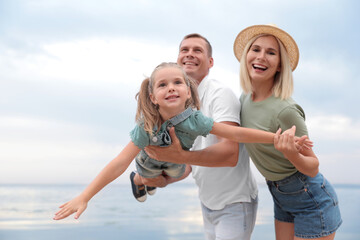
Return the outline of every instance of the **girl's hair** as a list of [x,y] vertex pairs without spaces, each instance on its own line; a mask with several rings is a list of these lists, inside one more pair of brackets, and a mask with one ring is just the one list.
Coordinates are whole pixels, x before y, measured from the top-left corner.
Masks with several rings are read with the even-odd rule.
[[150,94],[153,94],[153,88],[155,81],[155,77],[158,70],[171,67],[179,69],[181,71],[185,81],[191,92],[191,97],[186,102],[184,108],[192,107],[193,108],[200,109],[200,102],[197,91],[197,85],[196,81],[189,77],[180,66],[175,63],[169,62],[164,62],[157,66],[154,70],[149,78],[144,79],[141,85],[140,90],[136,95],[135,99],[136,98],[138,102],[137,106],[136,121],[139,124],[143,124],[146,132],[152,135],[154,127],[157,126],[158,131],[162,123],[162,119],[159,110],[159,106],[154,104],[150,99]]
[[[279,45],[280,49],[280,60],[281,68],[279,73],[278,71],[275,75],[274,83],[272,91],[275,97],[278,97],[282,99],[287,99],[291,97],[293,92],[293,77],[289,58],[286,49],[280,40],[274,36]],[[245,94],[252,93],[252,85],[250,76],[247,68],[247,64],[246,60],[247,54],[255,40],[260,37],[267,36],[273,36],[268,34],[263,34],[255,37],[250,40],[246,45],[243,52],[240,63],[240,83],[243,90]]]

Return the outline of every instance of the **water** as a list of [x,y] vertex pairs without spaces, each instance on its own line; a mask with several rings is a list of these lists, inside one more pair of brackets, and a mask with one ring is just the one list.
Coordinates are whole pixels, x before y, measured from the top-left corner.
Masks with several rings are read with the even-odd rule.
[[[134,200],[129,185],[110,185],[93,198],[88,207],[79,220],[74,220],[72,216],[64,220],[58,221],[51,220],[60,204],[72,198],[82,191],[85,185],[0,185],[0,240],[23,240],[32,239],[41,240],[74,239],[78,240],[107,239],[158,239],[175,240],[179,239],[196,240],[204,239],[202,229],[202,217],[196,187],[192,184],[177,183],[157,191],[156,195],[148,197],[147,202],[141,203]],[[336,239],[345,240],[360,239],[360,225],[357,219],[360,214],[360,206],[357,201],[360,197],[360,186],[340,185],[335,187],[339,197],[343,220],[343,224],[338,231]],[[252,239],[257,240],[274,240],[272,201],[265,185],[259,185],[259,192],[260,202],[257,220]]]

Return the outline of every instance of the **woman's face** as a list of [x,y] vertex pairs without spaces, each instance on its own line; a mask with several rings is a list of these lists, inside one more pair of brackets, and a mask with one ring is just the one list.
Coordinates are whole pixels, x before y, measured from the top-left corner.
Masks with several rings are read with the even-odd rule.
[[262,36],[255,40],[248,51],[246,60],[247,64],[247,69],[250,77],[253,83],[259,82],[270,81],[274,81],[275,74],[280,71],[280,50],[279,45],[275,37],[271,36]]

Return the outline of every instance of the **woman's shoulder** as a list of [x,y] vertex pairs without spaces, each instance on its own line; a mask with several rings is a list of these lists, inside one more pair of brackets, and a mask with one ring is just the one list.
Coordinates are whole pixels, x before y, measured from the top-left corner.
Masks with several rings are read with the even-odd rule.
[[295,101],[291,98],[285,100],[281,100],[281,104],[279,108],[278,114],[279,118],[287,118],[293,115],[303,117],[301,118],[305,119],[305,113],[302,107]]
[[301,108],[299,104],[292,98],[291,97],[286,99],[282,99],[278,97],[274,97],[274,95],[271,99],[270,104],[276,104],[280,109],[283,108],[293,107],[297,108]]

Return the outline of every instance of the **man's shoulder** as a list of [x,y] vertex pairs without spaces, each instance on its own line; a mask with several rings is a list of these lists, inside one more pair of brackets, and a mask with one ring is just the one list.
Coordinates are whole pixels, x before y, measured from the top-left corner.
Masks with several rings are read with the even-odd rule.
[[227,86],[222,83],[221,81],[214,79],[207,79],[205,90],[205,92],[212,93],[210,94],[222,93],[227,92],[225,93],[229,94],[236,96],[235,95],[231,89]]
[[207,80],[206,78],[206,85],[208,86],[212,86],[220,88],[227,88],[222,82],[216,79],[212,78],[208,78]]
[[214,79],[208,79],[208,85],[203,85],[205,92],[202,99],[202,110],[206,116],[213,118],[217,122],[227,121],[239,123],[240,102],[233,91],[222,83]]

